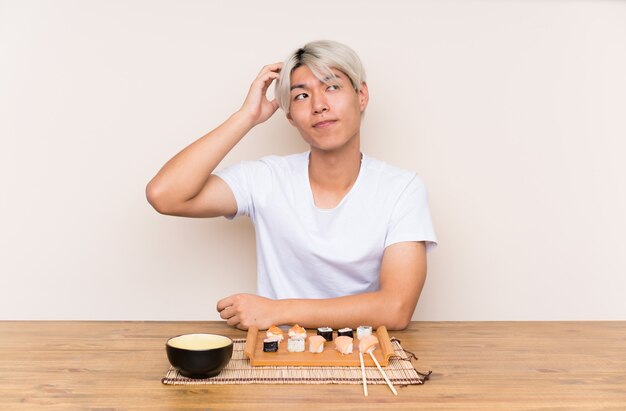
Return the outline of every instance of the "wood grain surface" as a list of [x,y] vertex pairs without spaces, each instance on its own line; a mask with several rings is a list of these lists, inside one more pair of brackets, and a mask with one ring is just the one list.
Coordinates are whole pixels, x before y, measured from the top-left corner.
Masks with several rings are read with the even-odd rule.
[[430,380],[423,386],[398,387],[399,395],[394,397],[386,386],[369,386],[369,397],[364,397],[360,385],[241,385],[179,386],[163,385],[160,381],[169,366],[165,353],[165,342],[170,336],[195,332],[219,333],[234,338],[245,338],[246,332],[233,329],[220,322],[42,322],[0,321],[0,410],[25,410],[120,409],[168,410],[191,409],[215,410],[279,409],[370,410],[393,409],[417,410],[626,410],[626,322],[413,322],[406,331],[389,333],[401,340],[404,348],[415,353],[420,359],[414,363],[418,370],[434,370]]
[[[244,353],[250,360],[250,365],[257,366],[360,366],[358,339],[356,339],[356,330],[354,331],[353,354],[342,354],[337,351],[333,341],[323,343],[325,347],[323,353],[311,353],[308,349],[308,342],[305,343],[305,352],[288,352],[287,347],[287,333],[285,333],[285,340],[280,344],[277,352],[263,352],[263,341],[266,337],[266,333],[255,328],[250,328],[247,333]],[[381,326],[374,332],[379,340],[380,346],[373,352],[380,365],[385,366],[389,365],[389,359],[394,353],[386,327]],[[364,356],[364,366],[375,366],[374,361],[368,356]],[[316,335],[316,331],[307,330],[307,336]],[[336,329],[333,333],[333,339],[338,335]]]

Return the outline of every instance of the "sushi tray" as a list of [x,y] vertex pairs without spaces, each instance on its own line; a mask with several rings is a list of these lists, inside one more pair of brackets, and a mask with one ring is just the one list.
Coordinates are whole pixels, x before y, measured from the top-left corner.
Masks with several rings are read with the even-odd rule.
[[[308,349],[308,337],[318,334],[315,329],[307,330],[306,348],[304,352],[288,352],[286,339],[279,344],[277,352],[264,352],[263,347],[266,336],[265,330],[259,330],[252,326],[248,331],[244,351],[245,356],[249,357],[251,366],[316,366],[321,367],[330,366],[360,366],[359,349],[359,340],[355,337],[353,341],[353,352],[349,354],[342,354],[336,350],[334,340],[324,342],[324,350],[320,353],[311,353]],[[379,346],[374,350],[373,354],[381,366],[388,366],[390,357],[395,354],[385,326],[379,326],[374,332],[379,341]],[[365,366],[376,366],[370,355],[364,353],[363,357]],[[333,334],[333,340],[337,335],[336,329]]]

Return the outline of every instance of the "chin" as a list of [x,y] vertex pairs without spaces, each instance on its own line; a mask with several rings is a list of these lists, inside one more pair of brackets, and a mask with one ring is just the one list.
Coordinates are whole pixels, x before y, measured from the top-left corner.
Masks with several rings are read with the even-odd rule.
[[344,144],[310,144],[310,146],[312,150],[314,149],[318,151],[328,152],[332,152],[340,150],[346,147],[346,145]]
[[345,148],[351,145],[349,139],[348,141],[341,139],[305,139],[305,140],[313,150],[314,149],[321,151],[330,152],[340,150]]
[[[331,133],[324,135],[318,135],[305,133],[300,130],[301,138],[310,146],[311,150],[316,150],[326,152],[331,152],[339,150],[355,145],[359,148],[358,136],[351,133]],[[354,141],[356,137],[356,141]]]

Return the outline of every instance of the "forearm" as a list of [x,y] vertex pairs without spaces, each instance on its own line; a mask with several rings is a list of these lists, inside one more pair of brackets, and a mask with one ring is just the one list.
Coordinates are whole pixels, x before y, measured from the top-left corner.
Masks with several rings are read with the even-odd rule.
[[298,324],[306,328],[314,328],[322,326],[337,328],[349,327],[354,328],[360,325],[370,325],[375,328],[384,324],[388,329],[401,329],[406,328],[415,308],[417,300],[413,301],[402,300],[388,292],[382,291],[368,293],[328,299],[289,299],[276,301],[276,324]]
[[148,196],[151,202],[164,201],[175,203],[187,201],[197,195],[202,189],[207,180],[221,161],[244,136],[249,132],[253,125],[246,115],[240,112],[236,112],[217,128],[202,137],[184,149],[166,163],[148,185]]

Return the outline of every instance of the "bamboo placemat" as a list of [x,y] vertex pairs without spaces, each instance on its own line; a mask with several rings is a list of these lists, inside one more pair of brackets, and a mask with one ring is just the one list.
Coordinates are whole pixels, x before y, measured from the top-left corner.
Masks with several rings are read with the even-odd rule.
[[[201,379],[193,379],[181,375],[171,366],[166,375],[162,380],[162,384],[175,385],[234,384],[362,384],[361,367],[308,367],[292,366],[263,366],[251,367],[248,358],[244,356],[245,339],[233,339],[233,354],[229,363],[219,375],[211,378]],[[390,339],[396,355],[390,358],[389,365],[384,368],[391,382],[395,385],[416,385],[423,384],[432,372],[424,373],[418,372],[411,363],[411,359],[417,359],[414,354],[404,350],[396,338]],[[368,384],[387,384],[376,367],[365,367]]]

